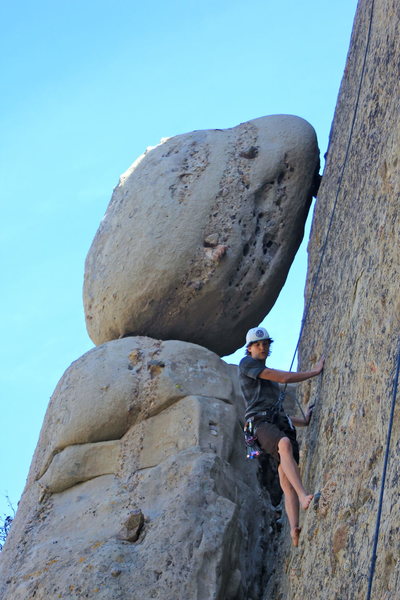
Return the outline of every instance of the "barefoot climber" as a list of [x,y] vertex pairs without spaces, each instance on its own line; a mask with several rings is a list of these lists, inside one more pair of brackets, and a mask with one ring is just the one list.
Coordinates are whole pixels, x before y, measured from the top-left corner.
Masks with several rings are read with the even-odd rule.
[[278,383],[297,383],[316,376],[321,373],[325,361],[322,357],[313,370],[304,372],[290,372],[272,369],[265,366],[266,359],[270,353],[270,346],[273,341],[266,330],[262,327],[249,329],[246,338],[246,355],[239,364],[239,376],[242,392],[247,406],[245,416],[246,422],[251,421],[258,443],[263,450],[277,460],[280,485],[284,494],[286,512],[288,517],[293,545],[297,547],[300,533],[299,520],[299,506],[306,510],[312,501],[313,495],[308,494],[303,487],[298,466],[299,458],[299,448],[296,438],[296,431],[293,425],[304,426],[309,424],[311,418],[312,408],[307,411],[305,418],[294,417],[290,418],[285,414],[279,398],[280,392]]

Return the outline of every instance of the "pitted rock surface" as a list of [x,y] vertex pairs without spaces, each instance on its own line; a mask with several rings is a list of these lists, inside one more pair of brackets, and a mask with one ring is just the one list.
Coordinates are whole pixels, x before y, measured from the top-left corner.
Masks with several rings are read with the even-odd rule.
[[253,120],[227,130],[197,131],[167,139],[140,157],[121,178],[86,259],[84,290],[85,315],[89,335],[96,344],[130,335],[147,335],[161,339],[177,339],[200,344],[222,355],[231,353],[242,345],[246,330],[261,320],[275,302],[301,240],[319,160],[317,143],[314,129],[303,119],[287,115],[276,115]]

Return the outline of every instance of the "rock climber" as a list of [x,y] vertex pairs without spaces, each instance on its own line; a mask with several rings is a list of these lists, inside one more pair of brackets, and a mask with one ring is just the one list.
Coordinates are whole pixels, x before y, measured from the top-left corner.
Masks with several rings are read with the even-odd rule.
[[313,370],[302,372],[289,372],[269,368],[265,365],[273,341],[264,327],[257,327],[249,330],[246,336],[246,355],[239,364],[239,376],[241,388],[247,406],[245,414],[246,424],[252,427],[260,447],[277,461],[279,480],[284,496],[286,513],[288,517],[293,546],[298,546],[301,528],[299,526],[299,506],[306,510],[312,501],[313,495],[306,492],[303,485],[298,467],[299,457],[299,448],[296,436],[295,426],[308,426],[312,415],[312,406],[307,411],[304,418],[296,417],[289,417],[284,413],[280,397],[279,383],[297,383],[319,375],[324,367],[324,357],[320,359]]

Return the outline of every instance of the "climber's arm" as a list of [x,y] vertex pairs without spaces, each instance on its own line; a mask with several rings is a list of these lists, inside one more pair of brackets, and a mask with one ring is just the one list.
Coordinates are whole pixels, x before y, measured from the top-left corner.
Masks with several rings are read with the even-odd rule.
[[299,372],[291,372],[283,371],[275,369],[271,369],[267,367],[258,375],[259,378],[269,380],[276,382],[285,384],[290,383],[296,383],[301,382],[308,379],[316,376],[320,374],[323,368],[324,364],[324,358],[322,357],[317,364],[315,368],[309,371]]
[[311,404],[308,408],[306,413],[304,417],[292,416],[290,418],[293,424],[297,427],[299,427],[308,426],[310,422],[312,415],[314,407],[314,404]]

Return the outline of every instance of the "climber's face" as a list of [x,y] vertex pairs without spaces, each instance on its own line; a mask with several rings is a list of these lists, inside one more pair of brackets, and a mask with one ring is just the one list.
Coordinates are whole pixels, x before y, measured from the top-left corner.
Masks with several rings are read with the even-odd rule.
[[261,340],[263,341],[253,342],[248,348],[250,354],[253,359],[263,360],[265,361],[268,356],[270,352],[270,340]]

